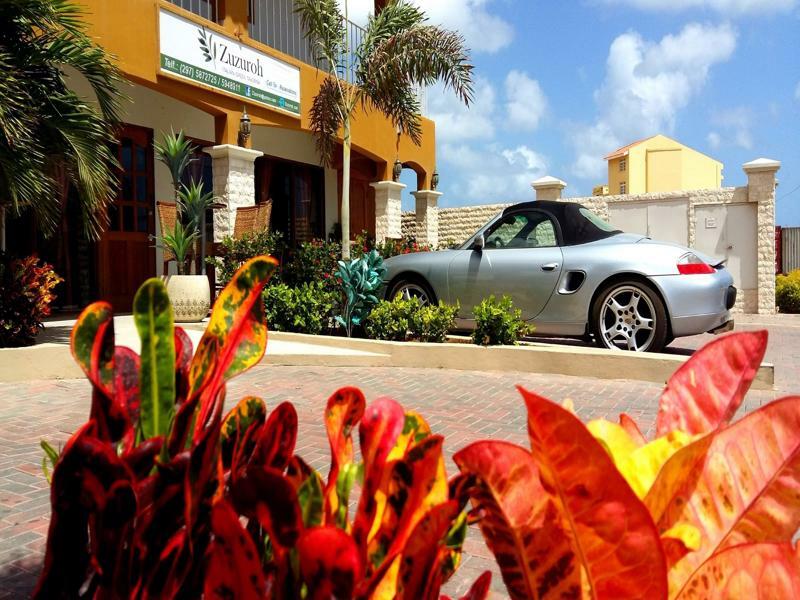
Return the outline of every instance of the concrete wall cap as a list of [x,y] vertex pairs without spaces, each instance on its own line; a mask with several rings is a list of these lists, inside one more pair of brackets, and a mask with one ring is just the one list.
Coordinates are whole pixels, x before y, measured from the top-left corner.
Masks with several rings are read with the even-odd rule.
[[441,197],[444,193],[434,190],[418,190],[410,193],[416,197],[420,197],[424,198],[426,197],[437,198]]
[[565,188],[568,185],[563,181],[555,177],[549,176],[545,176],[535,180],[530,185],[535,189],[554,187],[558,187],[561,189]]
[[256,150],[245,148],[231,144],[222,144],[203,148],[203,151],[210,155],[213,158],[223,158],[228,157],[237,158],[253,162],[264,154],[263,152]]
[[393,190],[391,189],[400,190],[405,189],[407,186],[401,183],[393,181],[386,180],[370,183],[369,185],[377,190]]
[[746,173],[764,171],[776,171],[781,168],[781,162],[777,160],[765,158],[759,158],[743,164],[742,168]]

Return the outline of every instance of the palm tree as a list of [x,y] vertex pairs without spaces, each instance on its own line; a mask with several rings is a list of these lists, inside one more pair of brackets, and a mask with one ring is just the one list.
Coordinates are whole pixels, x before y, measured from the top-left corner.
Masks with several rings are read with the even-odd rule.
[[[116,88],[123,79],[111,59],[86,33],[82,12],[71,0],[1,0],[0,6],[0,218],[8,211],[16,216],[28,209],[32,210],[46,235],[52,234],[60,220],[62,209],[59,192],[58,173],[63,171],[76,190],[81,209],[85,232],[89,238],[98,238],[106,218],[105,206],[116,188],[115,155],[112,150],[121,113],[121,96]],[[81,98],[68,87],[64,67],[69,67],[87,79],[96,96],[96,104]]]
[[[344,0],[345,14],[340,13],[337,0],[295,0],[296,11],[300,16],[318,68],[327,70],[328,74],[312,104],[310,117],[318,151],[324,163],[331,166],[338,133],[342,131],[343,153],[343,176],[341,209],[342,255],[346,261],[350,255],[349,204],[351,140],[351,121],[356,108],[379,111],[391,120],[398,133],[407,135],[418,145],[421,141],[421,108],[416,89],[441,81],[467,105],[472,101],[472,69],[463,39],[459,34],[428,24],[425,13],[405,0],[390,0],[382,10],[370,18],[358,47],[350,49],[346,26],[348,0]],[[353,76],[346,81],[342,79],[354,67]]]

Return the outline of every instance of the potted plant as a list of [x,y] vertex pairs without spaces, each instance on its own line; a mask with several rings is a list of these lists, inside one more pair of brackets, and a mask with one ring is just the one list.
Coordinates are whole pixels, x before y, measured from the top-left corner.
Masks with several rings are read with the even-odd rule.
[[198,256],[198,245],[202,216],[214,198],[212,192],[204,192],[202,182],[191,181],[188,186],[182,183],[183,175],[187,166],[193,162],[194,145],[179,131],[176,135],[173,130],[170,134],[164,134],[161,141],[155,143],[156,156],[169,169],[172,179],[176,209],[175,225],[170,229],[162,230],[158,243],[161,248],[170,251],[175,257],[177,268],[177,275],[166,276],[165,281],[169,297],[173,306],[175,321],[182,322],[193,322],[200,321],[206,317],[210,308],[210,287],[207,275],[187,273],[187,265],[189,258]]

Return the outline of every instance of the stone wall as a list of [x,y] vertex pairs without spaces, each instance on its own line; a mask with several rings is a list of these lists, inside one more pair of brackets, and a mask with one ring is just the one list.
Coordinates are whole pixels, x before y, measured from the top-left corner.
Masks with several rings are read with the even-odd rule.
[[[440,246],[450,246],[463,243],[473,234],[493,217],[512,204],[492,204],[485,205],[438,209],[438,241]],[[414,211],[408,211],[402,213],[402,233],[404,237],[416,237],[416,216]]]

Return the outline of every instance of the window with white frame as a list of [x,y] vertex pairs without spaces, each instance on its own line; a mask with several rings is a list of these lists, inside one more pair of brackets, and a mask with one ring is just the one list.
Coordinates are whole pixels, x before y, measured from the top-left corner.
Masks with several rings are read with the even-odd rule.
[[619,172],[625,172],[627,167],[627,162],[626,158],[621,158],[619,162]]
[[626,194],[626,181],[625,183],[624,181],[620,183],[619,188],[619,193],[622,194]]

